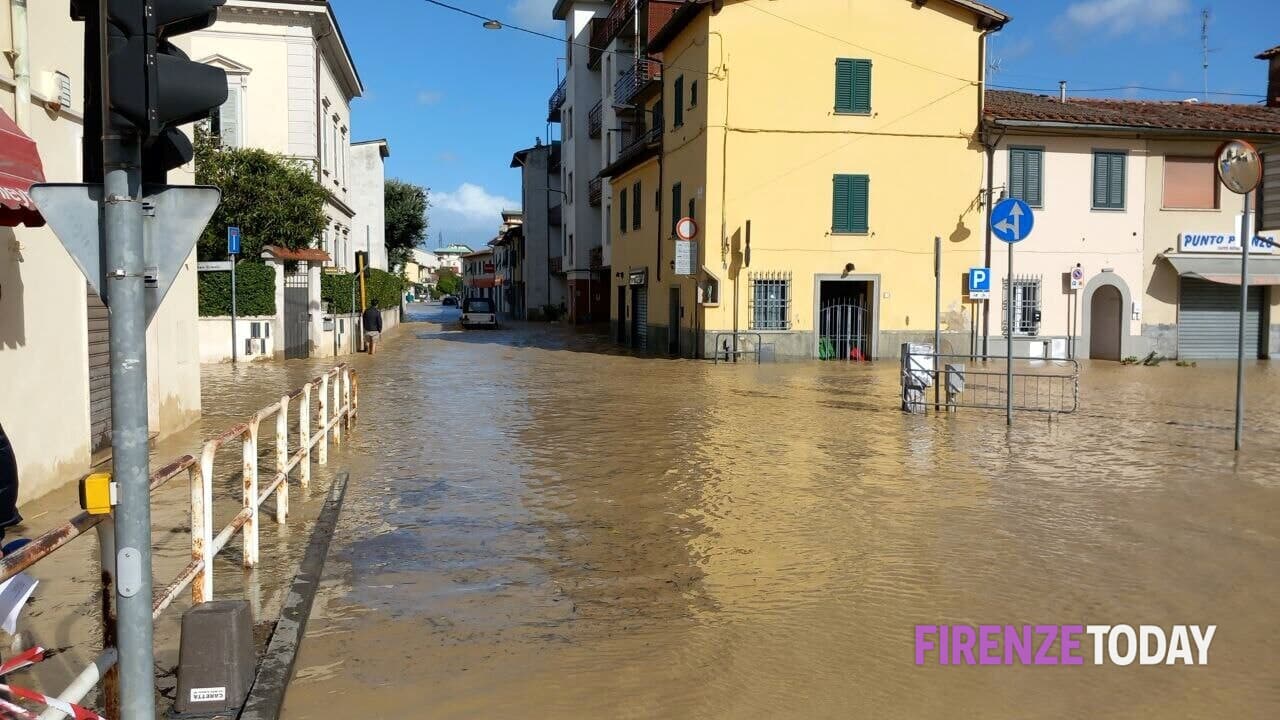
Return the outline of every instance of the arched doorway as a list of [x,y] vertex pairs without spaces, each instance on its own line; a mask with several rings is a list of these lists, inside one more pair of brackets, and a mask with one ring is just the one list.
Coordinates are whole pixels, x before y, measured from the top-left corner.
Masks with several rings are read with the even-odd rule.
[[1093,292],[1089,319],[1090,329],[1089,346],[1091,359],[1096,359],[1117,361],[1121,360],[1122,346],[1121,336],[1124,322],[1124,304],[1120,290],[1112,284],[1101,285]]

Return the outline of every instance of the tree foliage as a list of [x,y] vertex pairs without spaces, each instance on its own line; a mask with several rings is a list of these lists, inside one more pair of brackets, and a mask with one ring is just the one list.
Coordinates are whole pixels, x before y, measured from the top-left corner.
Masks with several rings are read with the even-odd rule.
[[[243,261],[236,264],[236,309],[239,317],[276,315],[275,290],[275,269],[260,262]],[[231,315],[231,272],[201,272],[198,277],[198,291],[199,313],[201,317],[221,317]]]
[[198,243],[198,257],[202,260],[218,260],[226,258],[226,233],[229,226],[240,227],[242,239],[242,257],[257,259],[265,245],[276,245],[292,249],[312,247],[328,223],[324,210],[327,194],[307,165],[264,150],[248,148],[219,148],[201,128],[196,129],[196,183],[217,186],[222,192],[221,203]]
[[[347,314],[353,312],[352,297],[357,307],[360,302],[358,280],[358,274],[326,274],[322,276],[321,293],[322,301],[329,304],[333,311],[340,314]],[[387,309],[399,307],[407,282],[401,277],[378,269],[370,268],[366,283],[366,299],[371,302],[376,301],[380,308]]]
[[417,185],[393,178],[385,181],[385,215],[386,243],[390,267],[403,266],[411,250],[419,246],[425,239],[427,235],[429,199],[427,190]]
[[442,294],[449,295],[460,295],[462,290],[462,280],[451,268],[442,268],[437,271],[437,282],[436,287]]

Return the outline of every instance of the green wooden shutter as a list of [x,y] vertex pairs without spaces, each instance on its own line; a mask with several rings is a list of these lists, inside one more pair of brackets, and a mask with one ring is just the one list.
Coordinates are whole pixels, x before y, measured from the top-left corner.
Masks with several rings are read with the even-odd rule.
[[673,120],[675,128],[683,126],[684,97],[684,78],[681,76],[676,78],[674,85],[675,104]]
[[1109,157],[1103,153],[1095,153],[1094,158],[1093,187],[1093,207],[1098,208],[1107,208],[1108,199]]
[[850,210],[849,205],[851,182],[851,176],[845,175],[835,175],[833,186],[833,209],[832,230],[837,233],[850,232]]
[[851,179],[850,213],[851,231],[858,233],[866,233],[869,229],[869,177],[865,175],[853,175]]
[[1123,153],[1109,152],[1097,152],[1094,156],[1093,197],[1094,208],[1111,209],[1125,209],[1127,155]]
[[1110,157],[1108,202],[1110,207],[1119,209],[1125,206],[1125,173],[1126,155],[1114,152]]
[[641,213],[642,209],[641,204],[641,183],[637,182],[633,187],[632,196],[632,225],[633,229],[639,229],[641,226]]
[[833,183],[833,208],[832,231],[838,233],[867,233],[869,226],[869,177],[865,175],[835,175]]
[[677,225],[680,218],[679,214],[681,209],[682,201],[682,187],[680,183],[675,183],[672,187],[671,226],[671,234],[675,234]]
[[628,208],[627,203],[627,191],[625,188],[620,190],[619,199],[620,213],[619,211],[620,223],[620,232],[625,233],[627,229],[627,212]]
[[1043,205],[1043,150],[1029,149],[1024,151],[1025,155],[1025,194],[1023,198],[1030,206],[1039,207]]
[[869,113],[871,106],[871,60],[840,58],[836,62],[835,108],[837,112],[854,113]]
[[1027,151],[1022,149],[1009,149],[1009,175],[1008,190],[1009,197],[1026,200],[1026,173]]

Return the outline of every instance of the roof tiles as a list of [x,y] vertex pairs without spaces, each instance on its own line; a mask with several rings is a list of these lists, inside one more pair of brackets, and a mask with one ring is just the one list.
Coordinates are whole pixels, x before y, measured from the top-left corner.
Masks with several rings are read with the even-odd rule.
[[987,91],[984,113],[988,121],[1010,121],[1168,130],[1207,131],[1248,134],[1280,134],[1280,109],[1261,105],[1082,98],[1070,98],[1064,103],[1056,97],[1001,90]]

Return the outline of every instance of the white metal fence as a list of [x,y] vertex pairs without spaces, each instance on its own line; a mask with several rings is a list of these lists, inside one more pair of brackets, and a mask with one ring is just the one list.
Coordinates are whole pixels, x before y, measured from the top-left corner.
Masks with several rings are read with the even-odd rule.
[[[185,472],[190,482],[191,526],[191,560],[170,583],[153,596],[153,618],[158,618],[189,585],[193,604],[214,600],[214,558],[238,533],[242,535],[242,563],[248,569],[258,564],[260,506],[275,495],[275,522],[286,523],[289,515],[289,478],[294,474],[304,489],[310,484],[312,459],[323,465],[328,463],[329,442],[339,443],[358,416],[358,382],[355,372],[342,363],[255,413],[248,421],[236,425],[205,443],[199,459],[188,454],[153,472],[150,485],[152,492]],[[102,610],[103,650],[59,696],[60,700],[76,704],[101,682],[103,714],[111,720],[119,719],[118,687],[113,669],[117,661],[113,579],[115,555],[114,526],[110,516],[81,513],[0,561],[0,581],[6,580],[40,561],[89,530],[97,527],[102,565]],[[215,537],[213,525],[215,458],[220,450],[237,440],[241,441],[243,485],[240,510]],[[263,423],[273,419],[275,458],[263,483],[259,465],[259,441]],[[296,451],[290,453],[289,433],[291,408],[298,415]],[[41,720],[57,720],[67,715],[51,706],[40,715]],[[314,423],[312,419],[313,404],[318,405]]]

